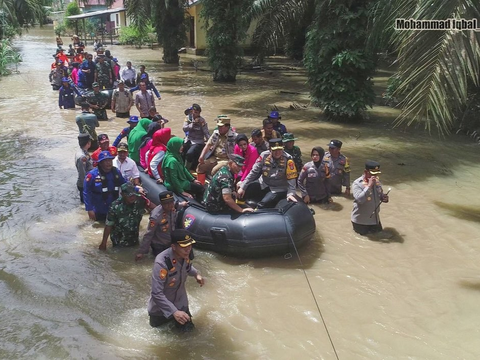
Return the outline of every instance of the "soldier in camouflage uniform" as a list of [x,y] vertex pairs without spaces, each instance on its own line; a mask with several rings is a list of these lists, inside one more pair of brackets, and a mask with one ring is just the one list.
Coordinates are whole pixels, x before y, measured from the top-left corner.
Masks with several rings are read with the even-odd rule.
[[97,127],[99,127],[99,123],[97,117],[93,114],[89,112],[90,105],[87,103],[81,103],[82,110],[81,114],[76,116],[76,122],[80,133],[88,133],[90,137],[91,143],[91,147],[87,150],[92,151],[98,149],[98,142],[97,138],[98,136],[95,129]]
[[113,246],[128,247],[134,246],[138,244],[139,234],[139,226],[146,208],[151,209],[153,207],[150,201],[135,191],[135,186],[130,183],[125,183],[121,186],[122,196],[116,200],[111,204],[108,212],[101,244],[99,246],[99,250],[106,250],[107,239],[110,236]]
[[233,210],[240,213],[254,211],[250,208],[242,208],[238,205],[237,205],[233,196],[235,190],[234,175],[238,173],[245,164],[245,159],[241,156],[237,154],[230,155],[229,161],[221,164],[212,170],[213,177],[204,196],[204,203],[208,212],[211,213],[227,213]]
[[295,145],[295,140],[297,140],[292,133],[285,133],[282,137],[283,142],[284,146],[284,151],[291,155],[294,161],[297,171],[301,171],[299,170],[303,168],[302,154],[301,151],[299,147]]
[[342,142],[334,139],[328,144],[329,150],[324,156],[323,161],[329,168],[330,178],[327,184],[328,188],[330,194],[338,195],[342,194],[342,186],[346,186],[345,195],[350,195],[350,165],[347,157],[340,153]]
[[112,88],[112,69],[109,61],[105,61],[105,54],[101,54],[97,56],[99,60],[95,67],[95,81],[99,83],[100,87],[103,89],[108,89]]
[[97,81],[92,84],[92,86],[94,91],[87,96],[87,101],[97,117],[98,120],[108,120],[107,114],[105,109],[107,105],[109,100],[107,95],[101,92],[100,91],[100,87]]

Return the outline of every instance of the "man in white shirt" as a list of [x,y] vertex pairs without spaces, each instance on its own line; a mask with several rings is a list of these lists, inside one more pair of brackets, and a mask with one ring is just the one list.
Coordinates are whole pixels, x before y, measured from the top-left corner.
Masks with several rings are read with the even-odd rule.
[[129,61],[127,61],[126,66],[121,71],[120,76],[123,81],[124,81],[126,86],[131,87],[135,87],[136,76],[136,72],[135,68],[132,67],[132,63]]
[[133,179],[133,183],[136,185],[140,185],[140,174],[136,164],[133,160],[128,157],[128,145],[122,141],[117,148],[117,155],[114,160],[113,164],[120,172],[127,182]]

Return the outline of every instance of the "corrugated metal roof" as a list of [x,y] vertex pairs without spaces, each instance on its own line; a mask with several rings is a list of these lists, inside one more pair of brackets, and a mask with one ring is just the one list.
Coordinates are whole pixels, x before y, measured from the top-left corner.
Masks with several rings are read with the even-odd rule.
[[66,17],[69,19],[73,20],[77,19],[81,19],[108,14],[116,13],[118,12],[125,11],[125,7],[121,7],[121,8],[110,9],[97,11],[85,13],[77,15],[73,15]]

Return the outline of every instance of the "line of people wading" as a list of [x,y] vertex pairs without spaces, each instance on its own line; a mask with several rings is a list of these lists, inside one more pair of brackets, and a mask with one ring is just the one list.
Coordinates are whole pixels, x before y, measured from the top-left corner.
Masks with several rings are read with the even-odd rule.
[[[300,148],[295,145],[295,137],[281,122],[279,111],[271,111],[262,122],[261,128],[253,129],[249,135],[236,133],[229,115],[219,115],[215,120],[215,128],[211,131],[198,103],[184,110],[183,138],[173,136],[165,118],[158,113],[155,106],[155,98],[160,99],[160,94],[150,81],[143,65],[137,74],[130,61],[121,71],[117,61],[99,45],[96,49],[96,59],[76,43],[73,54],[63,56],[62,48],[57,49],[51,75],[52,86],[59,91],[59,107],[65,109],[75,108],[74,94],[78,93],[82,96],[81,111],[76,117],[79,148],[75,156],[75,162],[78,172],[77,186],[80,198],[91,220],[106,222],[99,250],[106,250],[109,237],[114,247],[138,247],[134,260],[142,260],[151,250],[155,260],[152,275],[152,289],[148,307],[151,326],[156,327],[171,321],[184,332],[193,329],[192,316],[189,310],[185,284],[188,275],[193,276],[202,287],[205,281],[192,264],[194,236],[185,229],[175,229],[178,210],[194,199],[205,206],[207,212],[214,214],[253,212],[258,209],[275,207],[281,199],[296,202],[327,204],[332,202],[332,195],[354,196],[354,204],[351,216],[354,231],[362,235],[379,232],[382,228],[379,216],[380,204],[389,201],[379,180],[380,164],[370,160],[366,161],[363,175],[351,183],[349,159],[341,152],[342,142],[334,138],[327,144],[328,150],[320,146],[312,147],[309,161],[304,164]],[[100,120],[107,120],[106,106],[109,101],[113,115],[119,118],[126,118],[127,126],[120,131],[111,145],[108,133],[97,134]],[[140,171],[144,171],[167,189],[159,193],[159,205],[155,206],[146,198],[140,182]],[[145,211],[150,212],[148,227],[140,243],[139,228]],[[100,91],[101,87],[113,90],[111,99]],[[139,116],[130,114],[131,108],[135,103]],[[77,88],[94,90],[86,96]],[[179,195],[189,201],[177,201]],[[137,91],[134,99],[131,94]]]

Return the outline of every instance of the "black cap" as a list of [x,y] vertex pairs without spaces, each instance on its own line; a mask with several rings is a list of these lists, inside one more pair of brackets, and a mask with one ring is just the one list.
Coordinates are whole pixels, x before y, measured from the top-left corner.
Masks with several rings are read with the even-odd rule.
[[173,244],[177,244],[181,247],[187,247],[197,242],[191,237],[191,236],[189,232],[183,229],[176,229],[171,232],[171,243]]
[[331,140],[329,144],[326,146],[330,147],[341,148],[343,143],[339,140],[334,139],[332,140]]
[[283,149],[283,143],[281,138],[272,138],[274,139],[270,139],[269,142],[270,150],[278,150]]
[[195,110],[201,112],[202,110],[199,104],[194,104],[196,103],[192,104],[191,108],[193,109],[191,110]]
[[159,199],[161,202],[170,201],[175,201],[174,196],[172,191],[164,191],[160,193],[159,194]]
[[367,160],[365,164],[365,169],[369,171],[372,175],[381,174],[380,167],[380,163],[371,160]]
[[89,134],[87,133],[80,133],[78,136],[78,140],[79,146],[83,148],[91,139]]
[[160,114],[155,114],[157,115],[153,116],[152,121],[155,122],[161,121],[163,118]]

